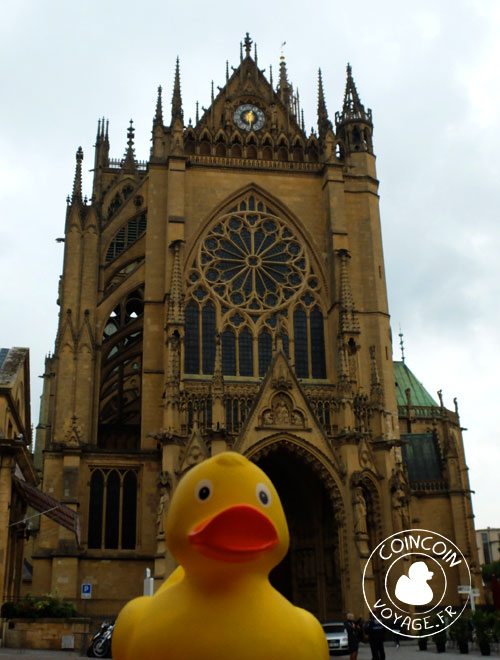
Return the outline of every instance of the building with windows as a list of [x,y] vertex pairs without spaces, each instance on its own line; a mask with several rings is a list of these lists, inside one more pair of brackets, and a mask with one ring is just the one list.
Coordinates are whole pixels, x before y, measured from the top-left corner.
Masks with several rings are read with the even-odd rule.
[[31,451],[31,438],[29,349],[14,347],[0,349],[0,591],[0,602],[17,598],[21,592],[23,573],[24,539],[28,524],[25,519],[27,512],[27,499],[24,494],[24,488],[34,486],[38,480],[34,467]]
[[[324,620],[335,620],[347,610],[363,611],[361,576],[371,550],[381,539],[407,526],[434,528],[457,542],[477,574],[477,558],[469,487],[458,414],[433,401],[404,363],[393,363],[372,136],[372,114],[361,102],[349,65],[342,109],[329,119],[322,80],[319,74],[317,130],[306,132],[298,96],[282,56],[275,82],[260,69],[248,34],[241,46],[239,67],[226,71],[224,84],[194,123],[184,121],[179,61],[175,71],[170,117],[165,119],[161,87],[158,91],[149,161],[136,160],[132,123],[123,159],[111,159],[107,120],[99,121],[95,148],[93,189],[89,203],[83,196],[81,178],[83,152],[77,150],[75,180],[66,215],[64,267],[59,290],[60,315],[54,354],[47,360],[36,456],[43,457],[43,489],[79,515],[81,542],[71,531],[44,518],[34,560],[34,592],[47,592],[57,587],[67,598],[78,598],[82,582],[94,584],[89,610],[111,612],[141,592],[144,569],[152,567],[157,585],[174,568],[164,541],[163,522],[172,491],[186,470],[209,456],[227,449],[243,453],[270,474],[281,496],[291,529],[291,552],[273,575],[274,584],[289,598]],[[384,579],[378,570],[368,576],[368,589],[376,594]],[[457,568],[456,585],[466,579]]]
[[479,561],[481,565],[488,564],[500,560],[500,528],[489,528],[476,530],[477,549],[478,553]]

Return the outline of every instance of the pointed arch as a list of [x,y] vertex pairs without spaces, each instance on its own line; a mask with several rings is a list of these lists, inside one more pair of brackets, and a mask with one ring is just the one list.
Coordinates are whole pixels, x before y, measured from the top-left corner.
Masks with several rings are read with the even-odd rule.
[[[324,283],[320,268],[298,221],[255,185],[249,185],[215,210],[188,250],[185,263],[186,301],[185,373],[212,374],[213,362],[210,357],[210,370],[205,362],[204,344],[210,345],[209,335],[213,338],[216,332],[221,333],[223,372],[225,376],[256,378],[264,376],[270,363],[273,350],[279,336],[286,354],[293,353],[294,339],[293,311],[298,304],[303,311],[305,329],[302,343],[297,330],[296,354],[300,347],[305,363],[304,369],[296,371],[300,378],[323,378],[324,370],[317,368],[312,352],[311,338],[321,340],[318,356],[321,364],[325,353],[321,293]],[[202,332],[201,308],[209,298],[211,302],[210,331]],[[210,356],[215,352],[212,345]]]
[[345,596],[349,589],[348,572],[349,561],[345,509],[339,476],[326,456],[304,440],[289,434],[281,434],[263,440],[250,447],[246,454],[247,458],[258,464],[270,477],[278,491],[287,517],[290,533],[290,552],[280,571],[271,576],[272,581],[276,580],[275,586],[298,605],[306,607],[322,620],[337,620],[345,610]]
[[196,136],[194,131],[191,125],[189,125],[186,130],[184,136],[184,150],[186,155],[191,155],[195,154],[196,144]]

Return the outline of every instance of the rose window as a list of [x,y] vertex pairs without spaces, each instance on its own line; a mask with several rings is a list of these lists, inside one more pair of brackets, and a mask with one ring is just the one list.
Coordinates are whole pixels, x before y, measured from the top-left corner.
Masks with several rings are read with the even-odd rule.
[[217,342],[221,349],[221,366],[224,376],[251,378],[264,377],[273,356],[274,347],[281,345],[286,356],[293,359],[298,378],[325,378],[324,316],[321,307],[321,288],[317,274],[313,271],[305,242],[262,200],[250,194],[229,211],[219,217],[200,241],[189,271],[185,313],[184,370],[186,374],[213,374]]
[[308,260],[303,246],[283,222],[261,203],[257,204],[251,199],[221,218],[201,244],[198,261],[199,268],[204,278],[219,299],[228,305],[252,312],[276,310],[291,302],[302,288],[309,270]]

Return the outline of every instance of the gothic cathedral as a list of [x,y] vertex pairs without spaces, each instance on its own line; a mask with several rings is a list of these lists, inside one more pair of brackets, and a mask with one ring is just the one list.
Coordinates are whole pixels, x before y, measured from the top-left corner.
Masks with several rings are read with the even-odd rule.
[[[346,610],[364,613],[361,576],[371,550],[385,537],[406,527],[435,529],[457,542],[478,577],[472,509],[458,412],[435,402],[403,362],[393,362],[379,212],[371,111],[362,105],[349,65],[342,109],[330,121],[319,72],[317,129],[306,132],[298,94],[289,79],[285,59],[281,57],[276,85],[258,66],[256,50],[248,34],[240,47],[240,66],[226,70],[225,85],[212,92],[211,105],[186,124],[182,104],[179,60],[176,66],[169,124],[165,120],[160,87],[153,121],[151,155],[147,163],[136,160],[132,124],[124,159],[109,158],[108,123],[100,120],[96,139],[93,189],[90,201],[82,196],[82,150],[77,150],[75,182],[66,215],[64,264],[59,291],[60,316],[54,355],[47,358],[36,457],[43,469],[43,490],[77,513],[75,532],[43,517],[34,554],[33,593],[56,590],[69,599],[79,599],[81,584],[92,584],[88,612],[115,614],[126,601],[142,593],[144,570],[151,567],[157,585],[175,568],[164,542],[163,520],[173,490],[189,467],[225,449],[240,452],[259,465],[273,480],[282,498],[291,533],[290,553],[270,577],[282,593],[323,620],[342,620]],[[367,586],[376,594],[383,576],[374,568]],[[457,586],[466,578],[457,571]]]

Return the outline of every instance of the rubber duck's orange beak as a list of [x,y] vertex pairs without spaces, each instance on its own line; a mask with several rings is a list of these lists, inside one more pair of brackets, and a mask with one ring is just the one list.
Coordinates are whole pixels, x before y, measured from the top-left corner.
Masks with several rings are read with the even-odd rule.
[[234,563],[250,561],[258,554],[272,549],[279,543],[278,532],[270,519],[253,506],[244,504],[240,504],[227,508],[196,526],[188,535],[190,544],[203,555],[216,560]]

